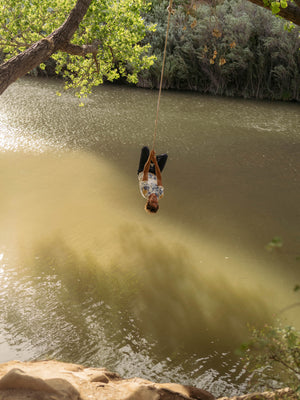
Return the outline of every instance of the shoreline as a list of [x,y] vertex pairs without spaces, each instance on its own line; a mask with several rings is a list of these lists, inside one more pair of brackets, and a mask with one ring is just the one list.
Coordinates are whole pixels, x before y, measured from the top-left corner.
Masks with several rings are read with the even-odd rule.
[[[202,389],[177,383],[157,383],[136,377],[128,379],[124,379],[117,374],[104,368],[97,368],[85,367],[79,364],[65,363],[53,360],[44,360],[31,362],[11,361],[0,365],[0,400],[7,400],[96,400],[215,400],[214,395]],[[297,396],[291,389],[287,388],[271,392],[255,393],[231,397],[223,397],[218,400],[296,400]]]

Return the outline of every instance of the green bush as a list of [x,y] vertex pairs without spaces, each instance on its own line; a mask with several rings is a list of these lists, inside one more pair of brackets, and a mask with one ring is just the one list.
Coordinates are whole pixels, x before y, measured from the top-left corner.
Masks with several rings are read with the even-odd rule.
[[263,390],[268,389],[275,389],[285,387],[289,387],[297,393],[300,399],[300,332],[291,326],[286,327],[265,325],[263,329],[252,328],[252,337],[248,343],[243,345],[241,350],[244,357],[244,360],[251,377],[250,382],[251,389]]
[[[274,17],[271,13],[244,0],[226,0],[214,8],[205,4],[191,7],[186,3],[175,1],[174,7],[175,11],[171,19],[163,84],[164,88],[185,89],[211,94],[260,98],[292,100],[299,100],[300,96],[300,48],[299,29],[296,28],[290,32],[284,29],[285,22],[278,18]],[[147,23],[157,23],[157,31],[149,34],[145,39],[152,45],[152,52],[157,58],[155,65],[140,75],[141,80],[147,81],[149,87],[158,87],[159,83],[167,20],[167,9],[168,1],[153,0],[151,10],[145,17]]]

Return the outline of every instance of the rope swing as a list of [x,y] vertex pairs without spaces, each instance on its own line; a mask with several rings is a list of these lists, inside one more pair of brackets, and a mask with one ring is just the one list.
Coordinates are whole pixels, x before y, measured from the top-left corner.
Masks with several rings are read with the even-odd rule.
[[163,78],[165,63],[167,44],[169,31],[170,21],[170,17],[173,12],[172,5],[173,0],[170,0],[168,8],[167,7],[168,12],[168,16],[166,33],[164,49],[162,66],[159,90],[156,115],[154,132],[153,137],[153,141],[152,148],[154,151],[155,142],[157,134],[158,117],[159,111],[161,94],[162,88]]

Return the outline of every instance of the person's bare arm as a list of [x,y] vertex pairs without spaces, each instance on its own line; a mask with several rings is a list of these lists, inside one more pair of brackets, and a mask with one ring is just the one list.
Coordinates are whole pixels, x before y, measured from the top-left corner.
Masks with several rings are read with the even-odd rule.
[[158,186],[162,186],[162,177],[160,169],[156,158],[155,151],[153,150],[150,154],[151,158],[155,165],[155,169],[157,180],[157,182]]

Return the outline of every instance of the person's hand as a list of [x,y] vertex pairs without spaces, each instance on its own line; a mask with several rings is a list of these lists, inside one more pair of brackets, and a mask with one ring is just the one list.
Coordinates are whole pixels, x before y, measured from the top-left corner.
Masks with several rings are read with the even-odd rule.
[[150,153],[151,159],[155,160],[154,159],[156,158],[155,155],[156,154],[154,149],[152,149]]

